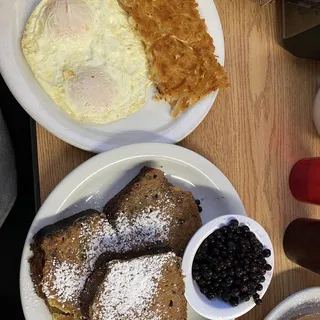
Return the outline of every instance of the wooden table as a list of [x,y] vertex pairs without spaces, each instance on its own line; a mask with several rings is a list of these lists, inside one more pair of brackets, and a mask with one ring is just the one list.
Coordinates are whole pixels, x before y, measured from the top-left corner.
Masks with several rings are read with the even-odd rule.
[[[273,242],[275,250],[275,275],[261,307],[255,308],[241,319],[261,320],[272,308],[289,295],[303,288],[320,285],[320,277],[291,263],[283,254],[282,241],[284,231],[289,222],[298,217],[311,217],[320,218],[320,211],[318,207],[297,202],[293,198],[288,187],[288,175],[293,164],[299,159],[305,157],[319,156],[320,140],[312,124],[312,105],[317,89],[317,74],[320,74],[320,63],[296,58],[285,51],[279,44],[281,36],[279,7],[275,4],[260,8],[255,0],[215,0],[222,22],[226,43],[226,66],[232,85],[230,89],[220,92],[212,110],[198,128],[180,144],[202,155],[211,161],[224,172],[236,188],[250,217],[254,218],[266,228]],[[80,150],[61,141],[38,126],[37,131],[41,200],[45,200],[51,190],[73,169],[93,155]]]

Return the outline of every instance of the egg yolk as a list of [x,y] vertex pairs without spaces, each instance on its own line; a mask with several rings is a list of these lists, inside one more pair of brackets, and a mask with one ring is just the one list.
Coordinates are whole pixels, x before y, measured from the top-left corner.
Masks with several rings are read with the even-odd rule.
[[113,79],[108,75],[102,72],[93,71],[95,72],[84,72],[78,75],[73,76],[68,79],[65,89],[67,96],[70,101],[75,112],[83,114],[88,114],[92,113],[101,114],[105,113],[113,103],[117,93],[116,85]]
[[45,22],[49,32],[61,36],[75,37],[81,35],[88,30],[93,18],[89,7],[84,3],[80,1],[72,0],[51,0],[50,4],[49,4],[44,13]]

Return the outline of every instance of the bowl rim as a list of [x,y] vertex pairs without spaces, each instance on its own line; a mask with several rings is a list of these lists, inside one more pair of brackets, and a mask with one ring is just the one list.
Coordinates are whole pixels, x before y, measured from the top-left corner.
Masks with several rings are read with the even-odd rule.
[[319,301],[320,299],[320,286],[315,286],[317,287],[312,287],[301,290],[292,294],[280,302],[264,319],[265,320],[274,320],[278,319],[279,315],[281,317],[285,315],[286,313],[283,314],[282,312],[286,312],[288,310],[287,307],[289,307],[295,304],[297,298],[306,294],[310,295],[311,298],[314,298],[315,295],[319,296]]
[[212,220],[200,228],[194,235],[187,246],[183,257],[182,266],[185,284],[185,296],[188,302],[195,311],[204,317],[210,319],[230,319],[239,317],[246,313],[256,306],[252,298],[250,301],[241,303],[236,307],[232,307],[220,300],[214,300],[219,305],[213,306],[211,301],[206,298],[201,294],[192,277],[192,266],[194,257],[200,245],[212,232],[233,219],[237,219],[240,224],[248,225],[251,231],[255,233],[257,237],[264,246],[265,247],[271,250],[271,256],[267,260],[272,267],[272,271],[267,271],[266,276],[266,280],[263,285],[263,290],[259,293],[261,298],[263,297],[269,286],[272,278],[274,267],[274,250],[268,234],[260,224],[254,220],[246,216],[230,214],[232,215],[223,215]]

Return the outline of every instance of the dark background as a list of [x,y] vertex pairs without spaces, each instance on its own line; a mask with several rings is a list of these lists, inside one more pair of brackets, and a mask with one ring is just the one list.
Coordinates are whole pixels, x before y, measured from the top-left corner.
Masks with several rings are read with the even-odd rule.
[[[24,318],[20,300],[19,281],[19,277],[20,261],[25,238],[32,221],[40,205],[37,163],[37,156],[35,128],[35,123],[22,108],[12,95],[0,75],[0,91],[2,99],[1,110],[9,131],[15,153],[18,183],[18,192],[17,199],[12,210],[0,230],[0,253],[1,251],[0,266],[1,281],[0,288],[0,304],[1,310],[10,310],[10,320],[23,320]],[[8,313],[3,313],[1,319]]]

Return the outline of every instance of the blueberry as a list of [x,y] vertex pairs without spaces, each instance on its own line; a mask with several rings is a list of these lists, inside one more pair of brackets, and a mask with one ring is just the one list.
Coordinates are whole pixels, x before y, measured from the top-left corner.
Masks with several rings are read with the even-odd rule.
[[240,287],[243,283],[241,279],[236,279],[235,281],[234,279],[233,287]]
[[232,238],[232,239],[236,244],[239,240],[239,238],[237,234],[236,233],[235,231]]
[[264,251],[263,249],[263,253],[264,257],[270,257],[271,255],[271,251],[269,249],[265,249]]
[[221,228],[220,229],[223,234],[227,234],[230,230],[228,226],[224,226]]
[[211,263],[212,265],[212,263],[214,260],[214,259],[211,255],[207,256],[209,255],[206,256],[207,261]]
[[201,277],[200,275],[196,275],[192,277],[194,278],[194,280],[198,281],[202,278]]
[[243,271],[248,272],[250,270],[250,266],[249,265],[245,265],[244,267],[243,265]]
[[261,243],[258,239],[255,240],[250,243],[254,246],[262,249],[263,247]]
[[202,275],[201,274],[199,270],[194,270],[193,268],[192,272],[192,276],[194,277],[198,275]]
[[244,225],[245,226],[241,226],[240,229],[242,233],[246,233],[250,231],[250,228],[248,226]]
[[223,258],[227,258],[229,256],[229,252],[227,251],[221,251],[221,255]]
[[239,221],[235,219],[233,219],[229,222],[229,226],[237,227],[239,225]]
[[230,232],[227,234],[226,233],[226,238],[229,240],[233,240],[235,235],[234,233]]
[[228,273],[230,277],[234,277],[235,273],[233,269],[230,269],[229,268]]
[[262,265],[266,265],[267,263],[268,262],[264,259],[261,259],[260,262]]
[[211,267],[207,264],[203,264],[202,267],[202,271],[204,272],[209,270],[210,268]]
[[259,269],[259,275],[264,276],[266,274],[266,270],[265,269],[261,269],[260,271]]
[[203,259],[203,255],[198,251],[195,256],[195,261],[198,261]]
[[222,293],[224,290],[224,288],[220,286],[217,288],[217,293],[219,294],[223,294]]
[[266,265],[265,266],[265,270],[269,271],[272,270],[272,266],[268,264]]
[[233,283],[233,279],[230,277],[226,277],[225,280],[226,285],[229,286]]
[[256,299],[258,300],[255,300],[256,305],[261,305],[262,304],[262,300],[260,299]]
[[240,289],[240,291],[245,293],[246,292],[248,291],[248,286],[247,285],[243,285]]
[[228,247],[234,249],[236,249],[236,244],[233,242],[231,241],[230,240],[227,244]]
[[230,295],[233,297],[238,297],[240,293],[239,290],[240,289],[235,288],[231,290]]
[[259,283],[256,287],[256,290],[259,291],[263,290],[263,286],[260,284]]
[[217,248],[213,248],[212,250],[212,254],[215,256],[220,254],[220,250]]
[[247,232],[246,237],[250,240],[256,240],[257,239],[255,234],[254,233],[250,231],[251,232]]
[[248,296],[245,296],[244,301],[248,302],[249,300],[250,302],[250,295],[246,295]]
[[259,294],[255,293],[254,295],[253,293],[253,299],[256,300],[260,298]]
[[195,202],[198,206],[199,205],[201,204],[201,201],[198,199],[196,199]]
[[218,243],[217,241],[215,245],[216,247],[216,248],[220,249],[224,247],[224,245],[222,241],[218,241]]
[[227,291],[223,292],[221,297],[223,301],[228,302],[230,298],[230,296],[229,292],[225,292]]
[[223,235],[222,234],[221,230],[218,229],[214,231],[213,234],[216,238],[219,238]]
[[260,276],[259,281],[261,283],[265,282],[265,277],[264,276]]
[[205,280],[201,278],[201,279],[196,282],[198,283],[199,287],[203,287],[206,283],[206,281]]
[[254,251],[253,249],[255,257],[259,257],[261,255],[262,251],[262,249],[258,247],[254,247]]
[[200,292],[206,295],[208,292],[209,291],[207,287],[201,287],[200,290]]
[[206,293],[208,294],[206,295],[209,300],[213,300],[216,296],[215,293],[211,292],[208,292],[210,293]]
[[226,267],[229,268],[231,267],[232,263],[230,259],[227,259],[224,264],[225,264]]
[[251,273],[250,275],[250,279],[253,279],[254,280],[258,278],[258,275],[255,273]]
[[218,266],[216,266],[215,269],[214,269],[216,273],[217,273],[221,272],[221,268]]
[[231,298],[229,301],[231,306],[235,307],[239,305],[239,299],[235,298]]
[[213,273],[212,275],[212,279],[216,279],[220,277],[219,276],[217,273]]
[[250,270],[251,272],[255,274],[258,270],[259,269],[255,266],[252,266]]
[[198,250],[201,255],[205,258],[207,253],[207,247],[202,244],[200,248]]
[[245,282],[249,280],[249,277],[246,275],[245,274],[242,278],[242,281]]

